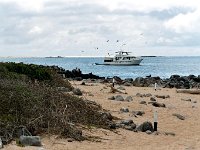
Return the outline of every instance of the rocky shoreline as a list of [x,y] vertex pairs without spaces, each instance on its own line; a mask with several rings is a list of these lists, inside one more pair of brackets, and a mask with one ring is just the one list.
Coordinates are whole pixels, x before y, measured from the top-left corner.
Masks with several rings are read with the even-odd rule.
[[[134,79],[132,78],[121,79],[120,77],[114,76],[113,78],[115,79],[115,83],[121,85],[130,86],[132,85],[138,87],[154,87],[154,84],[157,83],[158,87],[169,88],[186,89],[195,88],[199,88],[200,86],[200,75],[197,76],[193,75],[185,76],[175,75],[171,75],[171,77],[169,78],[163,79],[158,76],[154,77],[149,76],[143,77],[138,77]],[[65,78],[67,78],[73,80],[82,81],[87,80],[91,80],[91,82],[111,83],[112,82],[112,78],[101,77],[93,74],[94,73],[84,74],[83,74],[81,70],[77,68],[72,70],[72,71],[63,69],[58,67],[53,68],[56,69],[59,74],[63,74]]]

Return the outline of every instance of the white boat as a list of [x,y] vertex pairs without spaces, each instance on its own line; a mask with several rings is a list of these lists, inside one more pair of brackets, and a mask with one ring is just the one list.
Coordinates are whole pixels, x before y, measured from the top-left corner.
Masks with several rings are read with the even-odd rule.
[[129,54],[132,52],[118,51],[114,57],[108,56],[104,57],[104,63],[102,64],[96,64],[99,65],[139,65],[143,59],[140,57],[136,57]]

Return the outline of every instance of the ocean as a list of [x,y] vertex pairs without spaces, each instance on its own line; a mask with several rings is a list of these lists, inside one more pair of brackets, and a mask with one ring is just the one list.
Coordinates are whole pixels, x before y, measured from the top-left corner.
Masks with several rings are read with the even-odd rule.
[[46,65],[50,66],[51,65],[55,65],[63,68],[67,70],[71,70],[76,68],[76,67],[81,69],[82,73],[90,73],[92,72],[93,74],[105,77],[109,77],[118,76],[122,78],[122,79],[129,78],[144,77],[148,75],[155,76],[159,76],[162,78],[169,78],[171,75],[176,74],[183,76],[187,76],[192,74],[197,76],[200,75],[200,56],[191,56],[187,57],[144,57],[143,60],[139,66],[113,66],[95,65],[95,63],[101,63],[103,62],[103,58],[85,57],[77,57],[55,58],[40,58],[36,57],[24,58],[12,58],[8,57],[4,58],[2,56],[0,59],[1,62],[17,62],[17,63],[21,62],[31,64]]

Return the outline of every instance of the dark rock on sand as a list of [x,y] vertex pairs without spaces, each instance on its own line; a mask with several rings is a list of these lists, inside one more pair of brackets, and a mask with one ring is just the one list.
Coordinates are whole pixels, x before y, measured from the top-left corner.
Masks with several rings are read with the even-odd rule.
[[143,100],[138,103],[142,104],[147,104],[146,101]]
[[127,108],[121,108],[120,110],[121,112],[125,112],[125,113],[129,112],[129,109]]
[[132,96],[127,96],[125,99],[125,101],[129,101],[127,102],[133,101],[133,100]]
[[153,132],[153,126],[151,122],[146,121],[146,122],[143,123],[136,128],[137,131],[145,132],[149,130],[149,131]]
[[155,95],[155,97],[165,99],[166,98],[170,98],[170,96],[168,95]]
[[117,95],[116,97],[115,95],[115,100],[118,101],[124,101],[124,99],[121,95]]
[[151,96],[150,101],[156,101],[156,100],[153,96],[152,98]]
[[123,120],[119,123],[121,124],[128,125],[126,126],[133,124],[134,123],[133,120]]
[[156,107],[166,107],[164,103],[152,102],[147,103],[150,104],[151,104]]
[[132,124],[128,126],[124,126],[124,129],[132,131],[134,131],[136,127],[136,124],[132,123]]

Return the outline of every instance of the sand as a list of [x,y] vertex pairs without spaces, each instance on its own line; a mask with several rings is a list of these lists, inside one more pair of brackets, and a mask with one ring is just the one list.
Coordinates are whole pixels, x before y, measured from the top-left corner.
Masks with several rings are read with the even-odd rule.
[[[26,149],[33,150],[40,150],[44,149],[51,150],[107,150],[131,150],[135,149],[140,150],[186,150],[200,149],[200,111],[199,107],[200,99],[200,95],[185,94],[181,93],[176,93],[176,89],[172,89],[162,88],[159,90],[155,91],[154,88],[146,87],[132,87],[134,86],[127,87],[123,86],[126,90],[127,94],[109,93],[110,88],[104,84],[98,83],[86,83],[86,85],[80,85],[81,82],[72,82],[73,86],[81,89],[84,93],[83,97],[90,100],[94,101],[102,105],[103,109],[107,110],[114,116],[118,117],[122,119],[132,119],[136,124],[140,124],[145,121],[149,121],[153,123],[153,115],[154,111],[158,111],[158,135],[154,134],[149,135],[145,133],[139,132],[135,132],[122,129],[118,129],[114,132],[108,130],[100,129],[93,127],[89,130],[85,130],[84,133],[97,136],[100,138],[95,142],[87,141],[79,142],[75,141],[71,142],[68,142],[67,139],[59,139],[55,136],[51,136],[50,138],[46,136],[42,136],[43,147],[18,147],[14,142],[4,147],[7,150],[11,149],[14,150]],[[149,104],[146,105],[138,103],[142,100],[146,101],[148,103],[151,99],[148,97],[137,97],[136,94],[138,93],[145,94],[150,93],[153,95],[168,95],[171,97],[166,99],[156,98],[158,102],[166,104],[166,108],[157,108]],[[108,98],[117,95],[122,95],[123,97],[132,96],[134,101],[129,102],[108,100]],[[135,117],[129,113],[124,113],[120,112],[120,108],[127,107],[131,111],[143,111],[146,113],[142,116]],[[183,115],[185,118],[185,120],[181,120],[171,114],[176,113]],[[169,135],[165,135],[164,132],[170,132],[175,133],[175,136]],[[191,102],[180,100],[183,99],[188,99],[189,97],[192,101]]]

